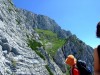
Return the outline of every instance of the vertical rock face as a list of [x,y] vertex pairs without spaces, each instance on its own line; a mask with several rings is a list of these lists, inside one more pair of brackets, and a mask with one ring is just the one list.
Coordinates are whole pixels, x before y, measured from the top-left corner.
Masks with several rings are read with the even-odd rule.
[[[66,66],[64,62],[65,59],[68,54],[74,54],[76,58],[84,60],[89,64],[87,65],[93,65],[93,56],[92,58],[93,49],[90,47],[86,45],[71,34],[71,32],[69,31],[62,30],[60,26],[53,20],[46,16],[34,14],[26,10],[15,8],[11,0],[0,0],[0,75],[9,75],[13,74],[18,75],[52,75],[64,75],[64,74],[66,71]],[[41,42],[40,39],[41,39],[39,35],[35,30],[36,28],[38,29],[49,30],[53,32],[54,33],[56,33],[59,38],[65,39],[67,40],[63,47],[58,49],[58,51],[54,57],[54,62],[51,58],[48,53],[44,50],[43,46],[41,47],[36,48],[36,50],[32,50],[28,44],[28,39],[31,38],[35,40],[35,42]],[[41,57],[41,53],[45,58],[45,60],[44,61]],[[34,42],[32,45],[36,45]],[[37,52],[41,52],[40,54]],[[85,59],[86,58],[88,59]]]
[[57,33],[57,35],[61,38],[65,38],[71,35],[72,35],[70,31],[68,31],[62,30],[60,26],[58,26],[58,24],[53,20],[48,17],[47,16],[34,14],[28,11],[19,9],[16,9],[20,15],[24,15],[25,16],[24,20],[25,18],[25,22],[28,29],[30,25],[32,28],[37,28],[45,30],[49,30],[55,33]]

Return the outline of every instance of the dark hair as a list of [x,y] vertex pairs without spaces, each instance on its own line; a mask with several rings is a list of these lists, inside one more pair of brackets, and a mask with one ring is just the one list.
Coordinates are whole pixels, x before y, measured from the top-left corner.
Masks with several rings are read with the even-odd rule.
[[99,39],[100,37],[100,21],[97,25],[96,35]]
[[[98,22],[97,26],[96,35],[99,39],[100,37],[100,22]],[[97,49],[99,60],[99,64],[100,62],[100,45],[98,45]]]

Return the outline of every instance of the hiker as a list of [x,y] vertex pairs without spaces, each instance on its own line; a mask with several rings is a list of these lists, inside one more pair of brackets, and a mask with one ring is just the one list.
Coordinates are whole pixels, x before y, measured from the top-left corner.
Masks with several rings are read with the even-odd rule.
[[76,58],[72,55],[68,55],[68,56],[65,61],[65,63],[69,65],[71,67],[71,71],[70,74],[73,75],[80,75],[78,68],[77,70],[76,62],[77,62]]
[[[98,45],[98,47],[94,49],[94,75],[100,75],[100,45]],[[97,39],[98,38],[100,38],[100,21],[97,25],[96,32]]]
[[73,55],[69,55],[66,60],[66,62],[65,60],[66,64],[68,64],[71,68],[71,75],[92,75],[92,73],[89,67],[90,66],[87,66],[86,62],[82,60],[76,60],[76,59]]

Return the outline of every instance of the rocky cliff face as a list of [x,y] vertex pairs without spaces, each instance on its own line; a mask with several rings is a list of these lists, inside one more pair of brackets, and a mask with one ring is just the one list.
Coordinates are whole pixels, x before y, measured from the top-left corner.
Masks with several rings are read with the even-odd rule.
[[[73,35],[69,37],[68,37],[66,42],[63,47],[58,50],[54,58],[55,61],[59,66],[63,72],[66,72],[66,67],[62,67],[66,65],[65,64],[64,62],[66,57],[70,54],[74,55],[78,60],[82,60],[86,62],[87,63],[87,67],[88,65],[93,72],[93,48],[87,45],[76,37],[77,36]],[[57,59],[58,58],[60,59]]]
[[[58,24],[53,20],[48,17],[47,16],[34,14],[28,11],[20,9],[16,9],[20,15],[24,15],[26,17],[24,18],[26,23],[25,23],[27,27],[31,26],[32,28],[36,28],[45,30],[49,30],[55,33],[61,38],[65,38],[71,35],[71,32],[70,31],[66,31],[60,28],[62,27],[58,26]],[[63,34],[62,35],[62,33],[63,33]]]
[[[92,54],[93,49],[83,43],[79,43],[83,41],[77,41],[75,38],[77,37],[73,37],[70,31],[66,31],[61,29],[61,27],[57,25],[57,23],[53,20],[46,16],[34,14],[26,10],[16,8],[11,1],[12,0],[0,0],[0,60],[1,58],[0,65],[0,75],[12,75],[10,74],[19,75],[59,75],[64,75],[64,74],[66,71],[66,66],[64,63],[64,61],[67,55],[71,53],[72,54],[74,54],[77,58],[85,60],[88,62],[88,65],[91,65],[93,61]],[[62,39],[67,39],[66,42],[62,48],[58,48],[57,46],[58,50],[58,52],[52,57],[51,57],[46,49],[45,45],[44,46],[44,41],[47,41],[45,42],[46,46],[47,44],[53,46],[55,42],[53,42],[51,43],[52,40],[50,40],[49,36],[46,36],[47,40],[41,39],[40,34],[39,35],[35,29],[48,30],[56,34],[52,34],[49,32],[51,35],[52,39],[56,37],[56,40],[63,41]],[[88,55],[85,55],[85,53],[87,54],[88,52]],[[62,42],[61,45],[59,46],[62,46]],[[52,50],[52,46],[51,49],[49,50]],[[67,38],[70,37],[69,39]],[[49,48],[51,47],[46,47]],[[43,35],[43,32],[42,33]],[[51,41],[48,41],[49,40]],[[88,59],[85,59],[86,58]]]
[[[31,21],[31,20],[33,21],[30,16],[30,21],[25,19],[29,16],[22,15],[24,14],[19,13],[18,9],[14,7],[12,2],[10,1],[12,0],[0,0],[0,59],[1,57],[0,66],[0,75],[12,75],[10,74],[21,75],[23,74],[28,75],[47,75],[52,74],[57,75],[61,75],[63,74],[59,67],[48,57],[47,56],[48,60],[47,62],[47,60],[43,60],[37,53],[36,55],[36,52],[29,47],[27,43],[27,39],[31,37],[32,38],[37,41],[39,41],[39,35],[34,31],[32,27],[33,25]],[[45,55],[47,54],[44,51]],[[30,22],[25,22],[28,21]]]

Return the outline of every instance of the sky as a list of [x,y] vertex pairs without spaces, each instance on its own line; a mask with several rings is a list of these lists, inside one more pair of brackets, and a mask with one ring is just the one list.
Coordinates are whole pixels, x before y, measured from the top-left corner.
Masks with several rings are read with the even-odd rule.
[[61,28],[66,30],[70,30],[73,35],[74,33],[77,37],[88,45],[89,45],[94,48],[96,47],[98,47],[96,46],[100,44],[100,39],[97,38],[95,34],[96,32],[96,26],[97,24],[100,20],[100,0],[13,0],[14,5],[19,8],[25,9],[37,14],[41,14],[47,16],[56,21],[56,22]]

